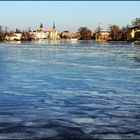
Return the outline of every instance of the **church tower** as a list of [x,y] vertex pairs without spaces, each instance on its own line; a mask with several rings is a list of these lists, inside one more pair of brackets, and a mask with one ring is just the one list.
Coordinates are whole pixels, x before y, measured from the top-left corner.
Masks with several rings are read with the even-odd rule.
[[43,28],[43,24],[41,22],[40,27],[41,28]]
[[53,29],[56,29],[55,25],[55,21],[53,24]]
[[56,29],[55,22],[53,22],[52,31],[52,32],[56,32]]
[[50,36],[49,34],[50,39],[54,40],[59,39],[59,37],[58,33],[56,29],[55,22],[54,22],[52,26],[52,29],[50,31]]

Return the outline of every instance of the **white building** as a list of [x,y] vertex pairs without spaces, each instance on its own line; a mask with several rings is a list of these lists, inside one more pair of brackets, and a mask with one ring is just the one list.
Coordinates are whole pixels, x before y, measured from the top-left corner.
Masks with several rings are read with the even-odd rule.
[[38,40],[39,39],[47,39],[48,37],[49,32],[45,31],[47,32],[40,31],[36,31],[31,33],[32,39]]
[[140,26],[137,26],[129,28],[127,36],[128,41],[129,40],[140,40]]
[[21,40],[22,34],[20,33],[13,33],[6,35],[5,40],[10,41],[12,41],[17,40],[17,41]]
[[38,40],[39,39],[47,39],[49,34],[49,32],[44,29],[42,24],[41,22],[40,28],[35,31],[31,32],[31,35],[32,39]]
[[60,37],[56,29],[55,24],[54,22],[52,29],[49,31],[45,30],[43,27],[42,23],[41,22],[40,28],[35,31],[31,32],[31,38],[35,40],[41,39],[45,39],[56,40],[60,39]]
[[107,30],[102,30],[104,29],[100,30],[97,34],[96,32],[96,41],[106,41],[110,39],[111,39],[110,36],[110,32]]

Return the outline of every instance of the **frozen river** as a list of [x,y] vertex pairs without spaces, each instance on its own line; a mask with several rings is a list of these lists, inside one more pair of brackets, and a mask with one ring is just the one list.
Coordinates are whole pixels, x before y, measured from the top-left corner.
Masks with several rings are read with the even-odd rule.
[[129,43],[107,43],[85,42],[68,42],[64,41],[58,42],[41,41],[39,42],[22,42],[0,43],[0,139],[25,138],[23,139],[47,138],[52,139],[69,138],[73,139],[80,138],[100,139],[107,138],[126,139],[130,138],[136,139],[140,139],[140,45]]

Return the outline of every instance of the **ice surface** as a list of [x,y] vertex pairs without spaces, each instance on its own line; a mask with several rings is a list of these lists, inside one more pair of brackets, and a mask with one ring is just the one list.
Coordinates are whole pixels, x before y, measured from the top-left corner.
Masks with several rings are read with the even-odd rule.
[[0,139],[10,139],[17,138],[21,139],[52,138],[69,138],[76,139],[80,138],[115,139],[127,139],[132,138],[137,140],[140,136],[140,85],[139,87],[140,79],[140,49],[139,45],[128,43],[111,43],[83,42],[79,41],[72,44],[67,41],[60,41],[54,42],[48,41],[38,42],[24,42],[0,43]]

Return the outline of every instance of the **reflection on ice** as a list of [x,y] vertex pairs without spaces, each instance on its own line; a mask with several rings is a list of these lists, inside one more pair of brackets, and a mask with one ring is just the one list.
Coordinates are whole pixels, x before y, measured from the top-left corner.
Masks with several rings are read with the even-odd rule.
[[75,118],[71,120],[75,121],[74,122],[79,124],[84,123],[90,123],[94,122],[94,119],[90,118]]

